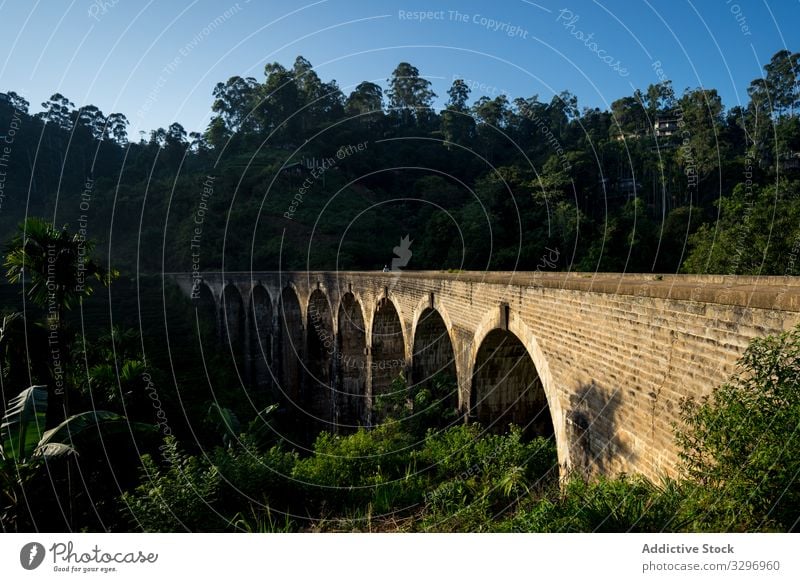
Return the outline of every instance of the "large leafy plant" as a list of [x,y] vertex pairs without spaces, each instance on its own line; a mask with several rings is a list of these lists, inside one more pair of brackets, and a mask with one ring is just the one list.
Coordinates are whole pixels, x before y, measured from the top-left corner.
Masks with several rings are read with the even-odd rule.
[[88,411],[70,416],[50,430],[45,430],[45,421],[48,405],[48,392],[44,386],[36,385],[24,390],[10,402],[0,424],[0,507],[0,520],[5,528],[20,527],[20,522],[26,520],[30,510],[29,503],[31,497],[36,495],[36,481],[45,477],[52,478],[54,469],[66,461],[77,460],[82,450],[90,451],[98,445],[106,446],[116,435],[152,433],[156,431],[155,426],[141,423],[131,423],[124,417],[112,412],[99,410]]

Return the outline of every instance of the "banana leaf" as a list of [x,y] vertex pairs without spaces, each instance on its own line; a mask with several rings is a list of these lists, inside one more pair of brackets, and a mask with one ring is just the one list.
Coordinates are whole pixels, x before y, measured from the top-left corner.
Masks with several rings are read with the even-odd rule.
[[48,395],[45,386],[31,386],[23,391],[9,402],[9,406],[0,426],[0,441],[3,455],[7,458],[21,460],[29,457],[34,451],[43,435],[48,401]]
[[118,434],[149,432],[157,432],[155,425],[136,422],[131,422],[125,417],[109,411],[97,410],[99,411],[88,411],[71,416],[55,427],[45,433],[39,443],[40,447],[53,443],[59,443],[69,445],[80,450],[79,443],[97,439],[101,435],[105,437]]
[[47,461],[72,456],[77,456],[78,454],[74,448],[68,445],[60,443],[49,443],[44,445],[38,446],[33,454],[34,457],[39,457],[43,458]]

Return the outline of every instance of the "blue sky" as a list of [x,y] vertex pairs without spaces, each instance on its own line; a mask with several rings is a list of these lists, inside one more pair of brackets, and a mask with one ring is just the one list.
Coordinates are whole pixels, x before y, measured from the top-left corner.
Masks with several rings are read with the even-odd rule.
[[539,95],[541,101],[566,88],[578,96],[579,106],[608,107],[612,101],[659,80],[655,61],[679,91],[686,87],[717,88],[728,107],[747,101],[746,88],[774,52],[782,48],[800,52],[800,3],[796,0],[564,0],[428,1],[282,0],[199,0],[182,2],[118,0],[0,0],[0,20],[3,24],[3,51],[0,55],[0,91],[14,90],[27,96],[33,111],[54,92],[61,92],[79,106],[92,103],[107,113],[121,111],[131,122],[130,135],[178,121],[190,131],[204,129],[208,122],[214,84],[236,74],[263,78],[263,65],[274,60],[289,66],[298,54],[310,60],[324,80],[336,79],[346,94],[363,79],[383,84],[399,61],[409,61],[431,80],[441,107],[453,78],[462,77],[474,88],[472,97],[508,93],[511,97]]

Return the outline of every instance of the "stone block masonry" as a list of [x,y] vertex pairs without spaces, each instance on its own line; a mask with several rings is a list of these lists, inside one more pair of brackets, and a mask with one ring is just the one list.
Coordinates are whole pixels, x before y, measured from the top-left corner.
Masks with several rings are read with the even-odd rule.
[[[458,379],[457,405],[466,419],[479,421],[491,429],[502,429],[508,420],[524,425],[529,434],[554,435],[562,468],[594,474],[640,473],[652,479],[676,472],[677,456],[672,425],[679,421],[679,402],[686,396],[703,397],[735,373],[735,364],[752,339],[784,331],[800,323],[800,282],[796,278],[676,275],[527,273],[453,273],[403,271],[401,276],[377,272],[306,272],[202,273],[200,284],[229,317],[219,317],[220,337],[236,339],[253,377],[270,367],[300,408],[309,409],[309,420],[329,430],[346,430],[375,422],[375,397],[391,389],[391,380],[401,372],[413,383],[421,383],[443,369]],[[168,274],[190,297],[197,274]],[[320,344],[320,321],[324,322],[327,343]]]

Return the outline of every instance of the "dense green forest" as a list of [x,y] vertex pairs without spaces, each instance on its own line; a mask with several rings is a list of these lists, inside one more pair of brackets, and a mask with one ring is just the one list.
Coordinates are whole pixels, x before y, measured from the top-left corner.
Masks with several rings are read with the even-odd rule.
[[25,99],[13,92],[0,95],[0,210],[5,284],[0,285],[0,531],[796,531],[800,525],[800,432],[800,329],[753,341],[736,376],[699,401],[685,400],[675,434],[681,461],[676,474],[655,484],[637,475],[598,479],[560,473],[553,440],[525,437],[518,426],[494,435],[477,424],[465,424],[445,404],[454,380],[441,376],[411,387],[398,375],[382,424],[345,434],[309,434],[283,403],[244,387],[212,321],[198,320],[196,306],[158,274],[165,271],[257,269],[374,269],[390,262],[399,238],[413,241],[409,269],[536,269],[546,256],[548,269],[797,274],[800,161],[798,55],[781,50],[765,67],[765,76],[749,85],[747,106],[725,109],[714,89],[688,89],[678,97],[667,80],[612,103],[611,111],[583,110],[567,91],[545,102],[531,98],[483,97],[472,103],[466,82],[454,81],[445,110],[434,112],[431,86],[411,64],[401,63],[383,88],[365,81],[346,97],[333,81],[323,83],[306,60],[266,66],[264,81],[236,76],[214,88],[214,119],[204,133],[188,135],[178,123],[131,141],[125,116],[74,105],[57,93],[33,116]]
[[11,233],[25,215],[44,216],[59,225],[66,223],[98,241],[98,252],[123,272],[272,269],[374,269],[389,262],[398,240],[408,234],[413,243],[408,269],[534,269],[549,249],[559,249],[556,270],[797,274],[800,160],[798,54],[780,50],[764,67],[764,75],[747,87],[748,103],[726,108],[714,88],[689,88],[678,94],[667,79],[612,102],[610,110],[580,108],[575,96],[566,91],[548,98],[495,96],[470,101],[470,89],[462,79],[453,81],[444,110],[434,111],[431,85],[412,64],[400,63],[387,81],[387,88],[365,81],[346,96],[334,81],[323,82],[307,60],[299,56],[290,69],[276,63],[266,65],[264,79],[233,77],[213,89],[213,119],[203,134],[187,132],[177,123],[132,140],[127,134],[127,119],[120,113],[106,115],[93,105],[78,107],[58,93],[33,115],[26,100],[12,91],[0,102],[0,133],[5,133],[1,183],[0,232]]

